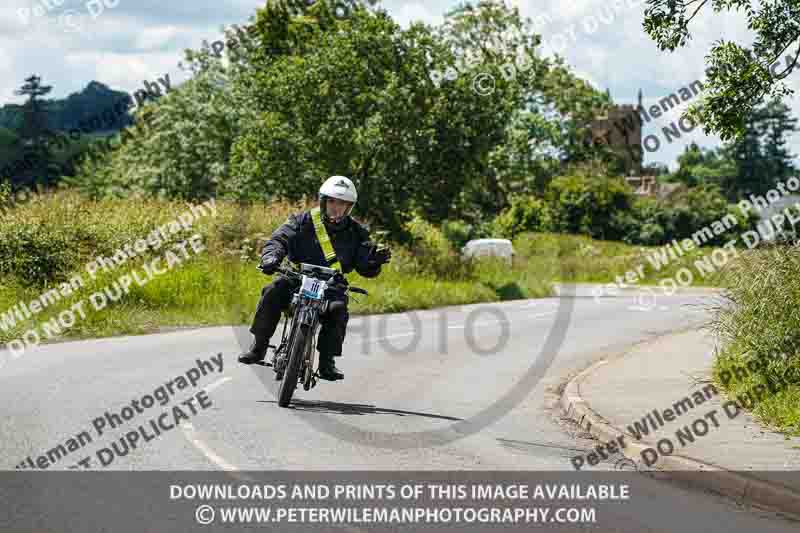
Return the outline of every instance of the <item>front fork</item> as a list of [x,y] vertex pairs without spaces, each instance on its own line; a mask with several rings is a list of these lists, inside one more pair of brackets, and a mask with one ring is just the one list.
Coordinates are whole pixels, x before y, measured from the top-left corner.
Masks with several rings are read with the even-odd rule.
[[[289,339],[286,335],[286,329],[289,321],[285,319],[282,335],[282,341],[280,346],[277,350],[277,379],[281,378],[287,362],[289,347],[293,339],[293,334],[296,329],[304,324],[309,326],[310,343],[307,344],[308,348],[304,355],[301,372],[304,389],[308,390],[316,385],[316,377],[319,361],[319,355],[316,349],[317,335],[319,325],[319,316],[320,310],[312,304],[298,308],[300,304],[299,296],[295,294],[291,303],[293,311]],[[327,309],[328,302],[326,300],[322,307],[323,311]]]
[[[305,354],[302,371],[302,379],[304,390],[309,390],[315,386],[317,381],[316,377],[319,361],[319,355],[316,349],[317,336],[319,325],[319,313],[320,311],[316,305],[312,304],[303,308],[300,317],[300,324],[304,324],[309,326],[310,342],[307,343],[308,348]],[[324,305],[328,305],[326,301]]]

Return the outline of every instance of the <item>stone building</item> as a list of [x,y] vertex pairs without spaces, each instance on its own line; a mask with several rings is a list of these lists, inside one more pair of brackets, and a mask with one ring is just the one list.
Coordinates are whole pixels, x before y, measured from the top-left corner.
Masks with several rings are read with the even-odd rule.
[[638,111],[642,105],[642,93],[640,89],[638,96],[639,105],[635,106],[630,104],[614,105],[606,112],[597,116],[590,125],[592,144],[606,144],[619,154],[624,163],[624,172],[626,176],[638,176],[642,175],[643,160],[642,137],[642,120]]

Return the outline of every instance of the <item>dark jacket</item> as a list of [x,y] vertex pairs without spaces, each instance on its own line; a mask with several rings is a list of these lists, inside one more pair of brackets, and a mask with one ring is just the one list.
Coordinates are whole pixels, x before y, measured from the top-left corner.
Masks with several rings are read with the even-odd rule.
[[[273,232],[270,239],[264,245],[261,256],[273,256],[279,262],[288,254],[290,262],[307,263],[323,266],[327,266],[321,246],[317,240],[310,211],[290,215],[285,223]],[[354,270],[359,274],[368,278],[376,277],[381,271],[381,265],[375,262],[374,257],[376,245],[369,240],[369,231],[367,227],[348,216],[339,230],[334,230],[331,226],[325,225],[339,261],[331,267],[336,268],[346,274]]]

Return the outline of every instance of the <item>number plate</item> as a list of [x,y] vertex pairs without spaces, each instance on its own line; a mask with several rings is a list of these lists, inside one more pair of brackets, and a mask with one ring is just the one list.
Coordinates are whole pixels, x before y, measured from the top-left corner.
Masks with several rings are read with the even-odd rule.
[[324,291],[326,287],[326,283],[324,282],[309,276],[303,276],[301,288],[301,295],[314,299],[319,300],[323,298]]

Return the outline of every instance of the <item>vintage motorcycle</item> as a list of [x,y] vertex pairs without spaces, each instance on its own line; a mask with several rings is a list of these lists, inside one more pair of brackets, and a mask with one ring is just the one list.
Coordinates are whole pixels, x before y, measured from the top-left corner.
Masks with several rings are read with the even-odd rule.
[[344,305],[340,302],[328,300],[325,294],[330,285],[337,284],[344,287],[344,291],[368,295],[366,290],[349,285],[339,270],[301,262],[299,270],[289,267],[278,267],[277,272],[298,283],[298,287],[293,296],[288,312],[284,316],[283,330],[279,346],[269,345],[275,352],[275,365],[276,379],[281,381],[278,397],[278,406],[288,407],[298,383],[302,383],[304,390],[308,391],[316,385],[318,376],[319,355],[315,348],[317,333],[320,323],[320,318],[330,311],[332,305]]

